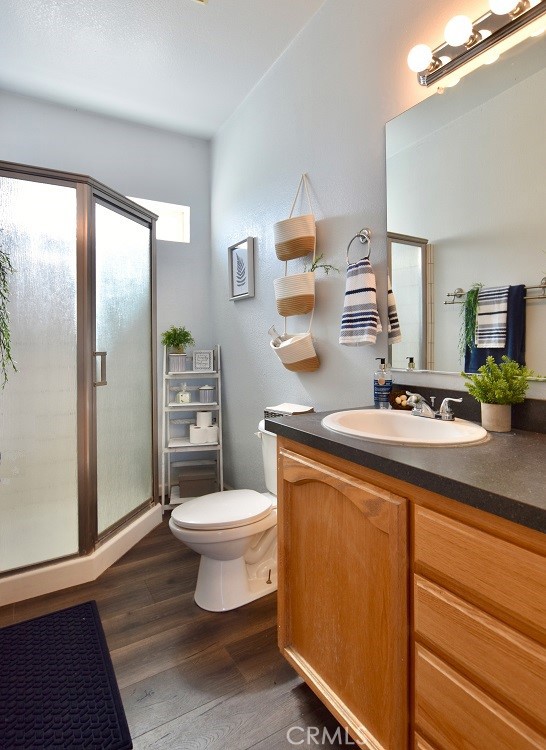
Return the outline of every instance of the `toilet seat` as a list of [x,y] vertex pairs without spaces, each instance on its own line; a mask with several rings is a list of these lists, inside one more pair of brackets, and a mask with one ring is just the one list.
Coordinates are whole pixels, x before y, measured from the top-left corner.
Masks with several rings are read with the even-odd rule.
[[174,509],[171,515],[171,519],[179,528],[198,530],[217,530],[233,528],[244,526],[254,523],[264,518],[271,512],[272,506],[271,499],[253,490],[231,490],[202,496],[186,502]]

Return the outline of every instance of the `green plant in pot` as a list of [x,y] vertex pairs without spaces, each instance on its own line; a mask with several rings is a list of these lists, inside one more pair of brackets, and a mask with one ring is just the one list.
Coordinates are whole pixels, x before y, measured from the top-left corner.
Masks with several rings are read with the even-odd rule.
[[509,432],[511,428],[511,404],[523,403],[529,383],[528,378],[534,376],[533,371],[504,355],[498,365],[492,356],[488,356],[484,365],[480,366],[477,373],[471,374],[461,373],[466,381],[465,385],[471,395],[481,403],[482,424],[485,429],[495,432]]
[[193,336],[184,326],[177,327],[173,325],[166,331],[161,334],[161,342],[169,351],[169,372],[183,372],[186,368],[185,363],[186,353],[185,351],[186,347],[193,346],[195,343]]
[[162,333],[161,343],[178,354],[184,354],[186,347],[193,346],[195,343],[193,336],[185,327],[176,327],[173,325],[166,331]]

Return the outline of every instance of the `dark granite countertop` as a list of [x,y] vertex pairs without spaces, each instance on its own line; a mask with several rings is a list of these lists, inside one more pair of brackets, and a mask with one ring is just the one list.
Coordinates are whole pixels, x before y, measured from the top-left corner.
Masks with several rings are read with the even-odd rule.
[[322,427],[321,420],[328,412],[322,412],[266,420],[265,427],[276,434],[366,467],[539,531],[546,533],[546,434],[517,430],[507,433],[491,433],[489,441],[480,445],[435,448],[402,446],[379,444],[335,433]]

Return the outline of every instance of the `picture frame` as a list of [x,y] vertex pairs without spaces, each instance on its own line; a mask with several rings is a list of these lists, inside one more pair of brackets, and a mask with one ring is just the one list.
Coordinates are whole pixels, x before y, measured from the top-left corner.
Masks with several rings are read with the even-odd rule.
[[248,237],[233,245],[228,248],[228,268],[229,290],[229,300],[235,301],[254,297],[254,237]]
[[214,368],[213,350],[193,350],[193,370],[203,372],[213,372]]

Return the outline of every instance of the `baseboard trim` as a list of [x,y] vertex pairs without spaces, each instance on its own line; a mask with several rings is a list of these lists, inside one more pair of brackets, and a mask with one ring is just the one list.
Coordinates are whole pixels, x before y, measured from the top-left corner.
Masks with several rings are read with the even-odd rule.
[[95,580],[137,543],[161,523],[162,515],[161,504],[156,504],[109,539],[89,555],[59,562],[8,576],[0,579],[0,604],[5,605],[42,595]]

